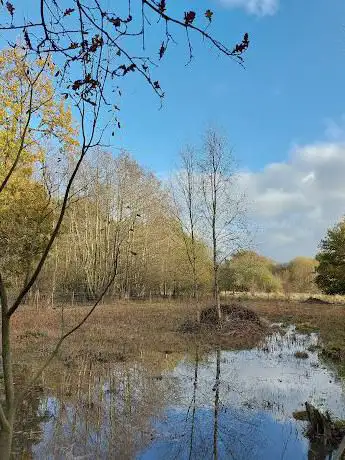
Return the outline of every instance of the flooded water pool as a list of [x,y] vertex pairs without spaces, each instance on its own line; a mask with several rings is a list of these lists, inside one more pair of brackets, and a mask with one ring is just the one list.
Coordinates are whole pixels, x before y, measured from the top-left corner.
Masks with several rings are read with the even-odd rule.
[[[239,351],[215,350],[206,354],[197,349],[186,355],[170,353],[152,356],[144,351],[135,363],[118,363],[104,368],[104,372],[95,374],[89,362],[77,371],[66,373],[64,386],[57,391],[51,390],[37,398],[36,404],[31,405],[31,420],[21,430],[17,430],[15,444],[18,455],[25,452],[26,458],[45,459],[87,458],[94,459],[251,459],[291,459],[326,458],[320,452],[313,454],[314,447],[303,434],[307,423],[294,419],[294,412],[303,410],[306,401],[340,419],[345,419],[345,395],[343,385],[335,370],[325,366],[319,359],[316,346],[319,339],[316,334],[300,335],[291,327],[285,331],[272,334],[257,348]],[[296,352],[306,352],[308,356],[295,357]]]

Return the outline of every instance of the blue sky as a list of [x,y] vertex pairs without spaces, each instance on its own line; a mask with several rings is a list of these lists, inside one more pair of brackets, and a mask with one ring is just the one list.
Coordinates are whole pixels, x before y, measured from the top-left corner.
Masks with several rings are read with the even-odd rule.
[[[249,14],[244,7],[231,8],[227,3],[237,3],[226,0],[222,3],[217,1],[191,1],[200,12],[211,6],[215,13],[212,28],[213,34],[228,43],[234,43],[246,31],[250,33],[251,45],[245,59],[246,70],[200,43],[199,38],[194,36],[195,58],[189,66],[185,67],[188,56],[183,36],[179,36],[179,45],[166,54],[156,74],[166,93],[163,109],[159,110],[159,102],[148,88],[133,79],[131,88],[125,96],[121,116],[124,128],[119,135],[119,144],[127,147],[140,162],[161,174],[166,173],[176,165],[178,151],[184,143],[198,140],[206,126],[210,123],[221,126],[227,135],[241,166],[256,171],[269,162],[285,160],[293,144],[304,144],[324,139],[325,119],[337,119],[344,111],[343,93],[345,69],[345,3],[340,0],[329,1],[323,0],[280,0],[275,14],[261,15]],[[251,1],[238,0],[244,6]]]

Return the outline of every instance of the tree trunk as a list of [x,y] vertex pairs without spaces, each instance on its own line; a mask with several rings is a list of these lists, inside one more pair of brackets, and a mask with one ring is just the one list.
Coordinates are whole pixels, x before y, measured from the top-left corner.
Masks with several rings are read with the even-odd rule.
[[13,435],[13,423],[12,421],[12,426],[10,431],[3,429],[0,432],[0,456],[1,460],[9,460],[11,456],[12,439]]
[[199,359],[198,348],[196,349],[195,364],[194,373],[193,392],[192,403],[193,407],[192,411],[191,430],[189,448],[189,455],[188,459],[191,460],[193,456],[194,439],[195,433],[195,428],[196,411],[197,407],[196,402],[197,391],[198,379],[198,375]]
[[213,272],[214,270],[213,290],[213,297],[215,305],[217,309],[219,322],[221,321],[222,317],[222,315],[220,303],[219,289],[218,276],[218,267],[215,259],[214,261],[214,267]]
[[214,419],[213,442],[213,456],[214,460],[218,460],[218,445],[219,423],[219,406],[220,398],[219,394],[220,378],[220,363],[221,353],[218,347],[216,354],[216,376],[214,388],[215,393],[214,408]]
[[222,316],[220,304],[219,291],[218,272],[217,249],[216,221],[217,210],[216,191],[214,191],[213,211],[212,222],[212,234],[213,256],[213,297],[215,305],[217,309],[219,322],[221,322]]
[[4,380],[5,398],[5,408],[1,425],[0,438],[0,457],[2,460],[6,460],[10,458],[12,442],[15,405],[14,400],[14,388],[12,366],[12,361],[10,335],[10,319],[7,314],[8,310],[8,304],[6,288],[0,275],[0,295],[2,319],[2,363]]

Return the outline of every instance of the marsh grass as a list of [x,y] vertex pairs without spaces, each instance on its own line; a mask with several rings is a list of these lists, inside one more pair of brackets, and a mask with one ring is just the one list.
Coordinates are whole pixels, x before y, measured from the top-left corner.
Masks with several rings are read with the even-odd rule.
[[303,351],[296,351],[294,355],[296,357],[294,358],[301,359],[307,359],[309,356],[307,352]]
[[[100,305],[86,324],[68,339],[59,353],[57,360],[63,368],[73,369],[83,359],[90,360],[101,365],[110,362],[125,362],[140,355],[143,351],[166,354],[172,352],[182,354],[194,349],[196,344],[207,350],[218,344],[225,348],[248,348],[254,346],[259,338],[251,326],[224,336],[215,340],[214,331],[202,330],[198,334],[181,332],[182,324],[195,323],[195,309],[191,304],[168,301],[162,302],[121,302],[109,305]],[[259,317],[268,322],[280,322],[286,324],[295,324],[298,332],[308,333],[314,331],[319,331],[325,356],[336,359],[341,362],[345,361],[345,307],[340,305],[326,304],[310,304],[306,303],[256,299],[237,301],[255,311]],[[24,308],[13,318],[14,350],[16,363],[24,364],[30,361],[28,372],[32,372],[50,352],[61,335],[62,323],[65,331],[78,322],[85,313],[87,306],[65,306],[63,310],[63,319],[61,308],[49,309]]]
[[[34,390],[39,392],[36,399],[30,393],[21,410],[27,414],[38,412],[38,398],[44,407],[45,395],[54,395],[65,404],[61,407],[61,426],[56,423],[50,446],[61,446],[62,428],[68,422],[63,407],[75,407],[72,419],[84,426],[84,422],[99,432],[104,419],[112,421],[102,435],[109,449],[114,452],[122,446],[117,458],[127,458],[137,446],[127,442],[133,432],[143,432],[144,444],[152,438],[147,422],[154,408],[159,411],[165,396],[162,392],[165,383],[164,375],[175,367],[186,355],[195,356],[196,344],[200,353],[200,358],[218,343],[222,348],[249,348],[256,345],[259,338],[253,339],[254,330],[247,326],[223,337],[225,341],[220,343],[213,329],[206,328],[196,333],[181,332],[181,325],[187,322],[195,323],[195,308],[190,303],[166,302],[119,302],[111,305],[100,305],[86,324],[66,341],[59,354],[42,376]],[[61,335],[62,324],[65,329],[72,327],[85,313],[87,306],[64,306],[62,322],[62,309],[24,308],[14,316],[13,332],[15,361],[16,389],[20,388],[48,355]],[[342,360],[345,344],[345,308],[339,305],[323,304],[310,304],[301,302],[273,301],[258,299],[237,301],[255,311],[262,322],[298,325],[297,329],[307,332],[318,330],[322,340],[323,352],[328,349],[336,350]],[[24,425],[20,419],[15,431],[19,447],[27,437],[28,447],[33,433],[39,432],[39,424]],[[102,442],[94,446],[94,458],[100,458]],[[69,427],[71,435],[69,446],[74,444],[75,425]],[[118,423],[125,418],[132,430],[123,430],[123,423]],[[142,401],[136,406],[137,388],[143,395]],[[58,451],[57,458],[68,458],[69,452],[64,452],[65,457]],[[47,412],[42,411],[42,417],[49,417],[48,405]],[[87,438],[86,431],[77,440]],[[139,413],[135,408],[140,407]]]
[[345,306],[332,304],[311,304],[302,302],[270,301],[257,300],[255,301],[247,302],[258,314],[263,316],[272,322],[282,322],[285,324],[294,324],[298,332],[305,333],[318,332],[320,339],[317,350],[322,358],[328,365],[335,366],[337,372],[341,377],[345,376]]

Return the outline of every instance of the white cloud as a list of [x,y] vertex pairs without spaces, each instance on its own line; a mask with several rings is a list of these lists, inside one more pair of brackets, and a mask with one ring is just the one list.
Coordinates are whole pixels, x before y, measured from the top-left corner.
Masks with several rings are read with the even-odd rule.
[[291,153],[289,160],[285,162],[269,164],[260,172],[243,172],[240,177],[241,186],[247,191],[247,195],[251,204],[251,218],[257,223],[260,230],[257,236],[257,249],[261,252],[278,260],[286,261],[298,255],[315,255],[319,242],[324,235],[328,227],[334,225],[345,213],[345,142],[333,143],[329,142],[296,147]]
[[220,0],[222,4],[228,7],[235,8],[244,8],[248,13],[260,16],[271,15],[275,14],[277,12],[279,4],[279,0]]

